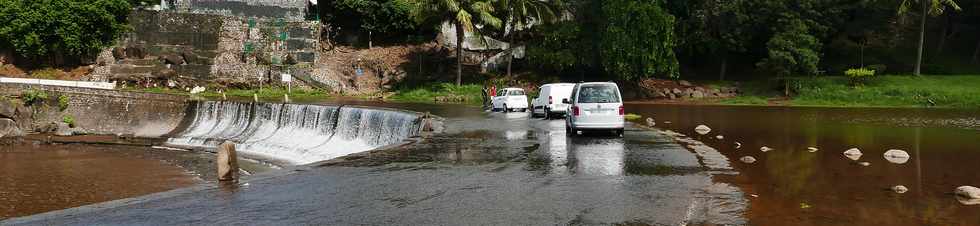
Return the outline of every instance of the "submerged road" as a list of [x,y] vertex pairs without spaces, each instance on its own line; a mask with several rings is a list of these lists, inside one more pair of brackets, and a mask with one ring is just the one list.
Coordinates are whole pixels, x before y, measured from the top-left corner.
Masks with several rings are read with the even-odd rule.
[[721,172],[704,167],[696,154],[682,146],[660,131],[629,127],[624,138],[598,134],[581,137],[566,137],[563,120],[531,119],[524,113],[479,113],[449,114],[445,122],[446,132],[412,145],[348,157],[334,164],[285,170],[273,176],[268,175],[247,179],[238,185],[206,185],[3,221],[0,225],[158,225],[191,224],[222,225],[226,224],[269,225],[285,224],[360,225],[590,225],[597,224],[676,225],[746,224],[742,216],[747,203],[736,187],[711,181],[711,175]]

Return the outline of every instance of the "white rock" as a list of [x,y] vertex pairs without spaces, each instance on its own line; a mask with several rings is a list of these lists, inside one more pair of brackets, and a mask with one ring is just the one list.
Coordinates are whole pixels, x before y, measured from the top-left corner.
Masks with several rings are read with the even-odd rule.
[[190,90],[191,95],[192,94],[195,94],[200,93],[206,91],[206,89],[205,87],[195,86],[194,88]]
[[734,142],[735,144],[735,149],[738,149],[743,145],[739,142]]
[[722,135],[717,135],[715,138],[720,140],[725,138],[724,137],[723,135]]
[[847,150],[843,153],[844,155],[844,156],[852,160],[858,160],[864,154],[858,149],[856,148],[852,148]]
[[760,148],[760,151],[765,152],[771,151],[774,150],[774,149],[764,146]]
[[906,187],[902,185],[897,185],[893,187],[890,189],[896,193],[902,194],[907,192],[909,189]]
[[910,155],[906,152],[902,150],[894,149],[893,149],[886,151],[884,154],[884,158],[890,162],[893,163],[898,164],[902,164],[906,163],[910,159]]
[[711,129],[708,126],[704,125],[699,125],[695,128],[695,132],[696,132],[699,134],[704,135],[710,133]]
[[958,196],[965,198],[974,199],[980,199],[980,188],[975,187],[971,186],[961,186],[957,188],[956,189],[954,193]]
[[655,126],[656,124],[654,119],[652,118],[647,118],[646,121],[648,126],[651,127]]
[[815,147],[808,147],[807,150],[812,153],[818,151],[819,149]]
[[744,156],[739,159],[739,160],[745,163],[751,164],[757,161],[754,157],[750,156]]
[[758,197],[760,196],[756,194],[752,194],[749,196],[754,197]]
[[664,121],[665,124],[670,124],[673,122],[669,121]]
[[971,199],[958,196],[956,196],[957,201],[964,205],[980,205],[980,199]]
[[870,162],[859,162],[858,164],[862,166],[869,166],[870,164]]

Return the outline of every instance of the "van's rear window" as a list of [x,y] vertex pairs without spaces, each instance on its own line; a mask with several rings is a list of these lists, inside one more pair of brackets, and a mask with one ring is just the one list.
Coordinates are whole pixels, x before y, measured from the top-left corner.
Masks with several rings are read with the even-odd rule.
[[615,86],[609,85],[594,84],[592,85],[582,85],[579,90],[578,99],[577,103],[616,103],[620,102],[619,92]]
[[516,96],[525,95],[523,90],[510,90],[508,93],[509,96]]

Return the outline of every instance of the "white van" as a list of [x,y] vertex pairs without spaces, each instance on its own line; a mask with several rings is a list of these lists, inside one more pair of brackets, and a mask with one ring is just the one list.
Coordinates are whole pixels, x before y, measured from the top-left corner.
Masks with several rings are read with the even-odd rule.
[[531,100],[531,111],[532,117],[541,116],[548,118],[551,118],[555,115],[564,115],[567,111],[568,106],[560,101],[569,98],[575,85],[574,83],[552,83],[543,85],[539,88],[539,92],[537,97]]
[[491,98],[491,103],[493,110],[499,110],[505,112],[516,111],[520,111],[524,112],[528,107],[528,102],[527,98],[523,89],[519,88],[506,88],[499,91],[496,96]]
[[566,117],[566,132],[571,135],[576,135],[579,131],[586,130],[603,130],[612,131],[621,136],[623,132],[625,124],[625,112],[620,91],[616,83],[609,82],[592,82],[588,83],[579,83],[573,89],[571,98],[561,101],[570,105],[568,109],[568,117]]

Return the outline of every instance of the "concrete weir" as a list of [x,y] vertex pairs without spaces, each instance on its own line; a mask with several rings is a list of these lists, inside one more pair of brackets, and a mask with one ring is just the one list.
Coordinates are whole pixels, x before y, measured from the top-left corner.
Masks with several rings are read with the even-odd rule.
[[243,154],[296,164],[305,164],[334,158],[349,154],[373,149],[401,141],[407,138],[419,135],[421,119],[418,114],[393,110],[387,110],[349,106],[330,106],[276,103],[250,103],[219,101],[201,101],[190,105],[190,112],[185,120],[186,125],[167,140],[166,144],[171,146],[214,148],[224,141],[232,141],[240,144],[239,149]]

